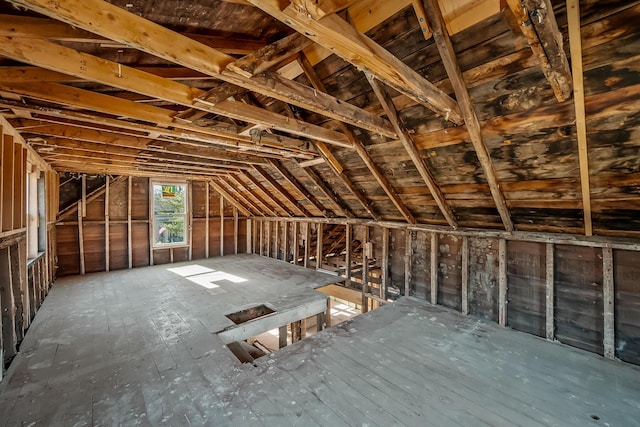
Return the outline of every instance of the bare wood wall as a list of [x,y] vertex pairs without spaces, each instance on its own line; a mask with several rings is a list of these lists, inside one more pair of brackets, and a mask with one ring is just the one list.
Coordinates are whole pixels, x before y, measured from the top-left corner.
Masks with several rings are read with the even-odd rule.
[[[108,179],[104,185],[80,200],[61,215],[56,225],[58,237],[58,275],[62,276],[140,267],[246,252],[246,218],[238,216],[237,210],[224,199],[221,206],[221,196],[204,181],[190,181],[189,219],[188,244],[171,248],[150,248],[150,210],[149,177],[119,177]],[[107,187],[109,202],[106,210]],[[83,204],[87,208],[82,212]]]
[[[560,235],[533,233],[492,233],[469,231],[453,231],[395,223],[377,224],[373,222],[332,220],[322,221],[322,245],[317,245],[319,223],[311,220],[252,219],[250,227],[254,253],[291,262],[303,266],[334,271],[346,278],[344,286],[360,290],[370,298],[392,299],[402,295],[408,295],[442,305],[464,313],[487,319],[511,328],[631,363],[640,364],[640,268],[636,260],[640,254],[640,244],[628,241],[570,238]],[[346,236],[349,227],[353,243],[349,254],[345,244],[338,254],[328,252],[326,241],[335,241],[336,227]],[[323,247],[319,263],[316,257],[316,247]],[[370,241],[370,253],[366,248]]]
[[[0,381],[5,368],[18,352],[26,331],[48,293],[55,277],[55,229],[50,225],[57,209],[57,190],[57,174],[40,159],[38,155],[26,145],[10,124],[0,117],[0,290],[0,310],[2,314],[0,318]],[[27,172],[42,174],[45,180],[45,202],[46,246],[34,259],[27,259]]]

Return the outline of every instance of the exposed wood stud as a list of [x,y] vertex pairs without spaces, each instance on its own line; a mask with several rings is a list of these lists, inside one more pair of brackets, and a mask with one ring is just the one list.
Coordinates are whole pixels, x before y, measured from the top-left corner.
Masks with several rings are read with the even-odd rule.
[[367,78],[387,116],[394,127],[400,141],[407,152],[415,167],[425,183],[445,219],[450,226],[455,229],[458,227],[458,223],[452,210],[441,191],[434,177],[431,172],[427,167],[412,137],[402,122],[397,110],[386,88],[371,75],[365,72]]
[[461,258],[462,256],[461,265],[461,292],[462,296],[461,301],[461,310],[462,314],[469,315],[469,244],[468,237],[464,236],[462,241]]
[[80,274],[83,275],[85,274],[85,265],[84,242],[83,218],[82,211],[83,213],[82,205],[82,201],[79,201],[78,204],[77,214],[78,220],[78,232],[79,254],[79,264]]
[[614,307],[615,293],[614,284],[613,251],[609,246],[603,249],[603,281],[604,333],[603,344],[605,357],[611,359],[615,359],[615,311]]
[[264,220],[261,219],[259,222],[260,223],[259,232],[259,250],[258,254],[261,256],[264,256]]
[[81,181],[81,216],[86,218],[87,191],[86,174],[82,174]]
[[330,296],[328,296],[326,301],[327,305],[325,316],[325,327],[328,328],[332,326],[331,317],[331,311],[332,301]]
[[554,243],[546,243],[546,259],[545,268],[546,274],[545,283],[546,293],[545,291],[546,307],[545,323],[546,337],[549,340],[555,340],[555,321],[554,317],[555,311],[555,301],[554,292],[555,288],[554,283]]
[[479,123],[465,82],[451,41],[444,22],[437,0],[423,0],[426,15],[433,32],[433,36],[447,73],[455,92],[464,120],[470,138],[489,185],[490,190],[506,231],[513,231],[514,227],[507,207],[505,199],[497,179],[495,170],[490,157],[488,149],[484,141]]
[[[193,258],[193,230],[194,220],[193,209],[189,207],[188,226],[188,259],[190,262]],[[193,191],[192,184],[190,181],[188,184],[188,196],[187,198],[189,203],[193,206]]]
[[588,145],[586,126],[586,119],[582,51],[582,46],[580,24],[580,9],[578,0],[567,0],[567,12],[571,58],[571,63],[573,74],[573,82],[574,102],[576,118],[576,124],[578,144],[578,151],[583,210],[584,216],[584,232],[586,236],[593,236],[591,202]]
[[104,246],[105,250],[105,271],[109,272],[110,268],[110,225],[109,221],[110,217],[109,213],[110,199],[110,176],[106,174],[105,189],[104,209],[105,225],[104,229],[105,235],[105,242]]
[[430,293],[431,297],[430,302],[435,305],[438,301],[438,255],[439,252],[438,247],[438,236],[436,232],[432,232],[430,238]]
[[351,283],[351,277],[352,255],[353,233],[352,229],[352,225],[348,223],[345,227],[346,239],[345,267],[345,281],[346,287],[350,287]]
[[382,227],[382,261],[381,266],[382,270],[381,277],[380,298],[386,299],[387,291],[389,283],[389,229],[385,227]]
[[411,291],[412,272],[413,256],[413,251],[412,247],[413,243],[413,234],[414,232],[410,230],[406,230],[405,235],[405,272],[404,295],[410,297]]
[[273,254],[274,254],[273,258],[278,259],[279,259],[280,247],[280,241],[279,237],[280,231],[280,222],[281,221],[278,220],[274,221],[274,250]]
[[370,248],[372,247],[372,243],[370,241],[369,231],[369,226],[364,226],[364,232],[362,244],[363,244],[362,269],[362,274],[361,278],[362,284],[361,288],[362,290],[362,307],[361,309],[363,313],[367,312],[369,309],[369,299],[366,295],[370,293],[369,290],[369,263],[371,254]]
[[279,349],[281,349],[287,346],[287,324],[283,326],[279,327],[279,335],[278,333],[279,339]]
[[210,212],[210,186],[205,184],[205,200],[206,198],[205,207],[205,258],[209,258],[210,254]]
[[304,255],[303,266],[308,269],[308,264],[310,256],[310,249],[311,227],[311,223],[306,223],[304,228],[305,232],[304,243],[305,244],[304,251]]
[[225,218],[224,213],[224,199],[222,196],[220,199],[220,252],[220,256],[224,256],[224,222]]
[[129,269],[133,268],[133,253],[132,222],[132,178],[130,175],[127,179],[127,184],[128,188],[127,193],[127,240],[128,266]]
[[293,226],[294,224],[293,231],[293,263],[294,265],[298,265],[299,261],[299,223],[294,221]]
[[247,235],[246,239],[247,253],[251,254],[255,254],[255,235],[254,237],[255,230],[254,223],[255,221],[249,218],[246,222],[247,226]]
[[499,239],[499,254],[498,279],[499,293],[498,297],[499,313],[499,326],[506,326],[507,310],[507,288],[506,243],[506,239]]
[[323,223],[317,223],[317,229],[316,252],[316,270],[322,269],[323,257]]
[[265,256],[267,257],[271,257],[271,237],[272,233],[271,226],[271,222],[270,220],[266,220],[265,229],[266,241],[266,245],[265,249],[266,251]]
[[238,209],[235,207],[233,207],[233,211],[234,231],[234,254],[238,254],[238,250],[239,242],[238,240],[239,236],[239,218]]

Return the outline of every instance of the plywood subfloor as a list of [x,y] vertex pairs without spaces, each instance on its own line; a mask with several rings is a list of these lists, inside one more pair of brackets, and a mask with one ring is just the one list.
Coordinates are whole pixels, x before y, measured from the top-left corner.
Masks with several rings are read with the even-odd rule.
[[[217,317],[215,299],[220,296],[169,278],[164,265],[150,268],[60,280],[46,301],[28,335],[23,349],[0,387],[0,425],[168,425],[185,426],[208,425],[305,426],[376,425],[443,426],[450,425],[533,426],[542,425],[575,426],[595,425],[632,426],[640,419],[640,369],[455,313],[409,297],[331,328],[257,361],[258,366],[240,365],[211,332],[209,317]],[[260,257],[226,257],[218,260],[230,274],[243,267],[245,276],[260,277],[260,271],[272,276],[278,270],[289,270],[290,289],[301,289],[308,284],[291,285],[298,279],[319,280],[315,273]],[[241,287],[238,303],[244,303],[253,293]],[[282,301],[296,293],[289,291]]]

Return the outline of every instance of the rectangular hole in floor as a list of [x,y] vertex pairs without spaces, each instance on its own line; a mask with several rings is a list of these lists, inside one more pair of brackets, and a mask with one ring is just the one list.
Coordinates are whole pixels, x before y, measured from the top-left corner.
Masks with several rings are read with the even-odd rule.
[[275,313],[275,311],[264,304],[260,304],[243,310],[225,315],[225,316],[237,325],[269,315]]

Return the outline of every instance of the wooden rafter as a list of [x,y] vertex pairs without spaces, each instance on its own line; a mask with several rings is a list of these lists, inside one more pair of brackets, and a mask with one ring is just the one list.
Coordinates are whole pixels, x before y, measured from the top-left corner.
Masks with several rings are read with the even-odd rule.
[[[332,142],[343,138],[340,134],[297,120],[291,120],[284,116],[250,105],[228,101],[218,102],[204,101],[198,98],[205,95],[204,91],[139,70],[106,60],[43,40],[38,40],[30,38],[0,37],[0,55],[37,66],[78,77],[185,106],[200,109],[208,112],[263,125],[294,134]],[[298,148],[304,148],[305,144],[297,139],[287,141]],[[173,119],[173,113],[164,118],[164,122],[181,123]],[[220,131],[220,137],[238,138],[237,135],[224,134]],[[269,142],[270,137],[265,137],[265,142]],[[156,107],[146,106],[148,110]]]
[[315,41],[360,69],[364,69],[395,89],[403,93],[426,106],[454,123],[462,123],[462,117],[455,101],[442,91],[429,82],[408,66],[365,35],[360,32],[336,14],[330,14],[318,19],[295,4],[289,4],[275,0],[250,0],[250,2],[272,16]]
[[483,139],[480,125],[473,107],[469,93],[461,73],[460,66],[458,62],[438,4],[436,0],[423,0],[425,15],[433,32],[433,36],[447,73],[454,89],[457,99],[463,114],[465,124],[477,156],[486,177],[495,204],[504,226],[507,231],[513,231],[513,225],[504,196],[497,180],[495,170],[491,161],[488,149]]
[[237,190],[241,190],[245,191],[253,197],[259,203],[264,207],[263,211],[267,213],[271,216],[279,216],[270,204],[263,198],[260,195],[253,191],[243,182],[235,175],[229,174],[227,177],[231,183],[235,184]]
[[320,212],[322,216],[327,217],[327,211],[307,189],[299,182],[297,178],[290,173],[278,160],[270,159],[268,160],[270,165],[280,173],[289,184],[291,184],[312,206]]
[[260,166],[254,165],[253,167],[255,171],[273,187],[279,194],[290,202],[294,207],[297,210],[305,217],[312,217],[311,213],[309,212],[279,183],[266,171]]
[[214,181],[214,179],[208,180],[209,185],[223,197],[232,205],[241,211],[247,216],[251,216],[251,213],[248,208],[243,205],[237,200],[231,196],[228,192]]
[[[102,185],[90,193],[86,195],[86,203],[90,202],[101,196],[105,193],[106,189],[106,185]],[[59,220],[67,215],[77,212],[78,204],[74,202],[74,203],[59,211],[56,216],[58,220]],[[112,186],[117,183],[125,180],[127,177],[119,176],[114,179],[110,183]]]
[[374,91],[393,126],[402,144],[429,190],[445,219],[450,226],[455,229],[458,227],[458,223],[452,210],[441,191],[435,179],[425,163],[412,137],[407,129],[406,129],[386,88],[371,75],[366,73],[367,78]]
[[550,84],[558,101],[563,102],[571,96],[572,88],[572,79],[568,61],[564,50],[562,36],[557,24],[550,0],[506,0],[506,1],[530,47],[539,60],[542,71]]
[[[413,224],[417,222],[398,194],[393,188],[384,174],[380,171],[375,163],[362,143],[345,123],[339,123],[339,126],[343,133],[351,143],[358,155],[365,164],[371,173],[393,203],[400,212],[407,222]],[[324,84],[317,75],[310,62],[301,58],[300,63],[304,70],[306,76],[315,88],[322,91],[326,91]],[[367,203],[369,213],[375,217],[371,208]]]
[[[97,36],[91,32],[76,28],[58,21],[42,18],[0,14],[0,35],[5,36],[31,37],[44,38],[63,42],[90,43],[118,49],[128,47],[123,44],[117,44],[108,39]],[[235,37],[227,37],[197,34],[182,33],[182,35],[228,54],[242,55],[249,54],[264,47],[266,42],[259,40]]]
[[279,201],[271,192],[267,190],[267,188],[250,173],[246,171],[241,174],[244,178],[248,180],[259,190],[264,194],[264,196],[271,200],[272,204],[278,208],[285,213],[285,216],[289,216],[291,217],[295,216],[293,212],[287,208],[287,206]]
[[159,57],[277,99],[291,103],[314,112],[389,136],[394,135],[390,124],[374,115],[347,103],[343,103],[328,95],[315,92],[310,88],[274,74],[267,73],[249,78],[225,69],[235,58],[209,47],[102,0],[61,0],[53,4],[45,0],[10,0],[13,4],[24,7],[135,48]]
[[573,75],[574,104],[575,108],[578,148],[582,201],[584,220],[584,232],[586,236],[591,236],[593,233],[589,167],[587,133],[586,132],[586,120],[582,56],[582,47],[580,25],[580,13],[579,2],[576,0],[567,0],[567,13],[569,29],[569,37]]
[[225,190],[230,196],[234,194],[236,196],[231,198],[242,205],[245,206],[245,210],[253,212],[257,215],[262,217],[266,216],[264,212],[256,205],[249,200],[236,188],[232,185],[227,182],[223,176],[215,177],[215,182],[217,182],[221,188]]
[[351,210],[346,204],[324,181],[312,168],[300,168],[303,172],[314,184],[316,188],[330,200],[331,200],[336,207],[339,214],[348,218],[352,218],[355,216]]

